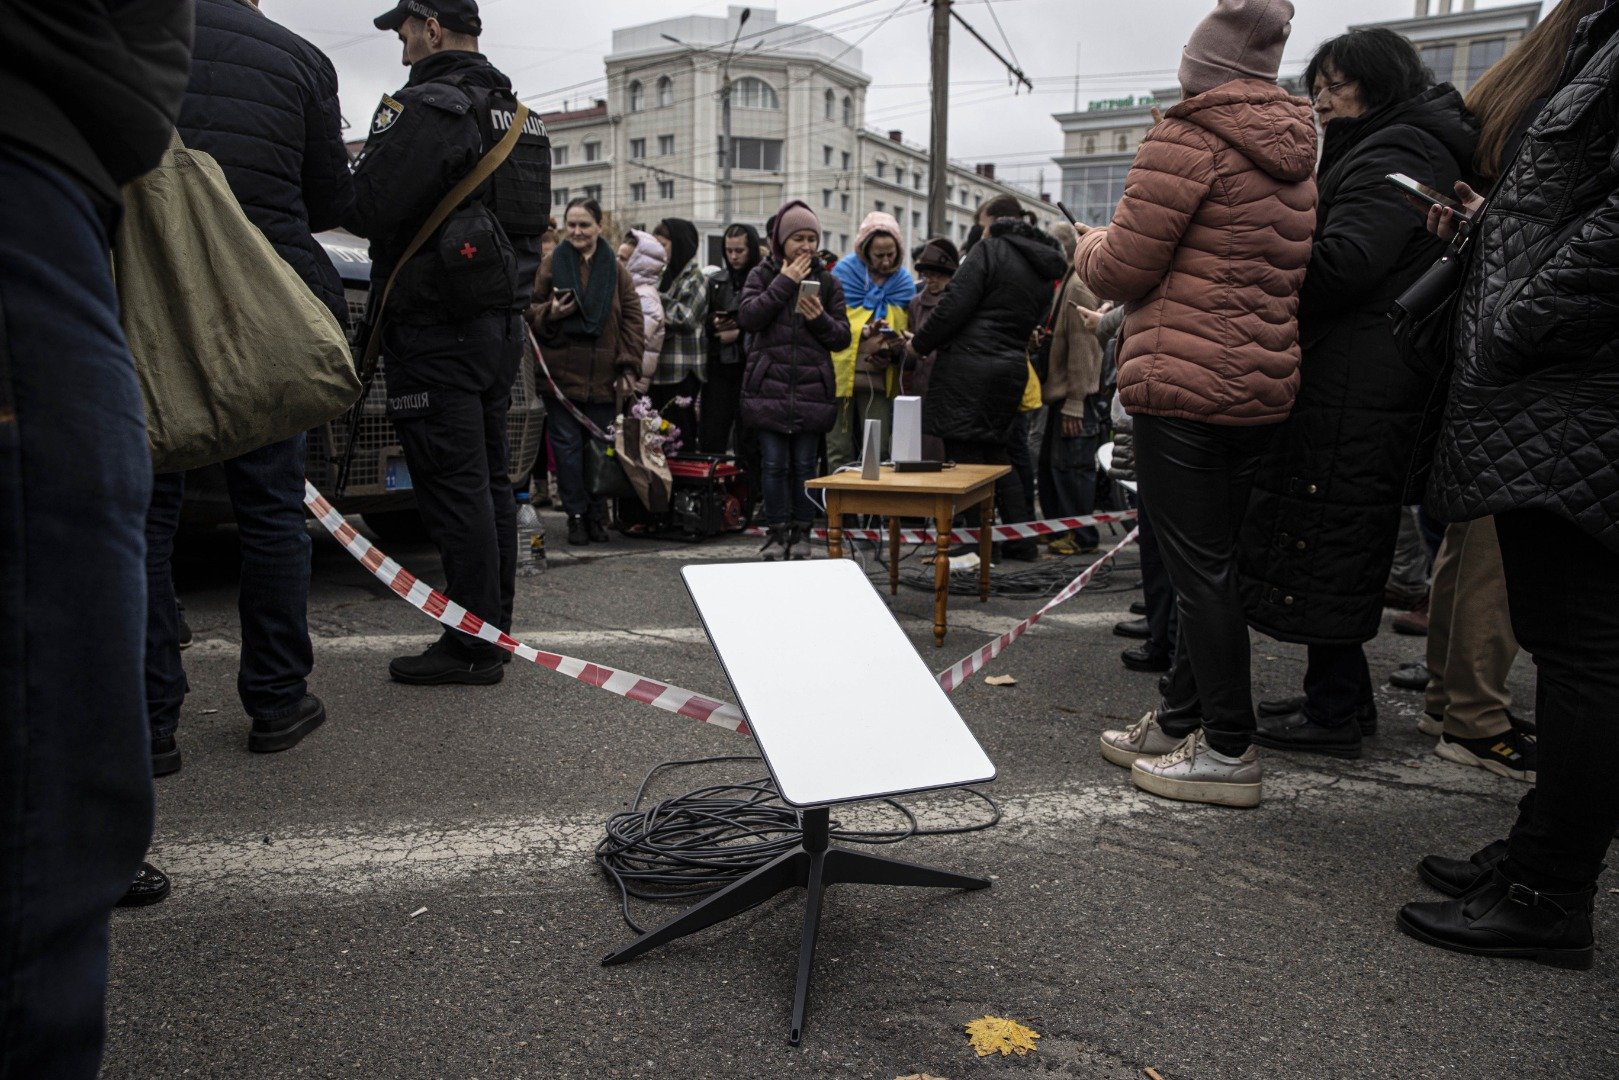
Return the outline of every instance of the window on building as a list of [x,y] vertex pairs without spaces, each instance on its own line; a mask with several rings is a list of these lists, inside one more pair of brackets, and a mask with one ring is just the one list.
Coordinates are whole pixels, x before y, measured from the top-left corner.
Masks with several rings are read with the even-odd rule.
[[832,235],[829,230],[824,230],[822,234],[822,244],[823,248],[831,248]]
[[845,213],[849,212],[851,198],[849,194],[844,193],[840,195],[840,210]]
[[969,231],[969,227],[964,223],[959,223],[957,227],[958,235],[959,240],[964,242],[967,238]]
[[896,185],[903,186],[905,178],[905,170],[901,166],[896,166],[894,170],[894,181]]
[[887,209],[883,200],[876,200],[874,204],[875,211],[883,212]]
[[842,122],[845,127],[854,127],[854,110],[851,96],[844,96],[842,100]]
[[1429,69],[1437,82],[1455,82],[1456,45],[1451,44],[1423,46],[1420,50],[1420,56],[1423,62]]
[[836,119],[836,95],[832,89],[826,89],[824,96],[824,118],[829,121]]
[[834,149],[830,146],[823,146],[823,164],[828,167],[832,166],[834,157]]
[[582,194],[586,197],[595,200],[599,202],[602,196],[603,189],[601,185],[587,185],[582,188]]
[[675,182],[672,180],[660,180],[658,186],[660,199],[667,200],[673,200],[675,197]]
[[845,150],[841,155],[841,162],[842,170],[846,172],[851,168],[852,160],[851,153]]
[[913,176],[913,188],[918,191],[922,191],[924,184],[924,176],[921,171],[917,171]]
[[920,230],[923,225],[921,211],[912,211],[911,218],[913,230]]
[[973,205],[975,210],[981,206],[982,202],[982,195],[978,193],[974,193],[973,198]]
[[849,239],[848,234],[839,234],[839,251],[847,251],[849,247]]
[[553,206],[560,207],[565,206],[569,200],[570,196],[569,188],[564,187],[553,187],[552,192]]
[[875,164],[875,174],[877,178],[881,179],[885,178],[887,166],[886,162],[879,160]]
[[645,182],[635,182],[630,185],[630,196],[632,202],[641,203],[645,202],[647,198],[647,186]]
[[644,159],[646,156],[646,138],[632,138],[629,142],[629,156],[633,159]]
[[749,109],[775,110],[780,108],[779,99],[775,90],[763,80],[755,77],[744,77],[735,81],[732,88],[733,102],[738,108]]
[[1469,45],[1467,68],[1464,84],[1459,88],[1465,93],[1475,85],[1486,71],[1503,57],[1506,49],[1505,39],[1498,38],[1479,41],[1474,41]]
[[1084,139],[1084,153],[1088,154],[1092,154],[1096,153],[1097,145],[1096,139],[1093,135]]
[[554,145],[551,147],[552,161],[553,166],[567,166],[569,158],[569,148],[565,145]]
[[823,209],[830,209],[832,205],[833,195],[833,191],[829,189],[823,189]]
[[946,193],[946,198],[947,202],[955,200],[955,188],[953,184],[947,184]]
[[[782,171],[783,140],[743,137],[732,137],[733,164],[735,168],[776,172]],[[719,140],[719,166],[724,168],[723,136]]]
[[674,103],[674,96],[672,79],[666,76],[660,78],[657,84],[657,99],[658,107],[671,107]]
[[1116,137],[1116,151],[1125,153],[1128,149],[1128,135],[1121,133]]
[[638,81],[632,81],[628,87],[629,112],[640,112],[644,107],[644,88],[642,83]]
[[1064,202],[1082,222],[1091,225],[1104,225],[1110,223],[1114,212],[1124,192],[1125,181],[1130,169],[1130,164],[1086,165],[1065,172]]
[[658,136],[658,154],[661,156],[669,156],[675,154],[675,136],[672,134]]
[[598,162],[601,158],[601,143],[592,141],[583,143],[583,151],[584,161],[589,162]]

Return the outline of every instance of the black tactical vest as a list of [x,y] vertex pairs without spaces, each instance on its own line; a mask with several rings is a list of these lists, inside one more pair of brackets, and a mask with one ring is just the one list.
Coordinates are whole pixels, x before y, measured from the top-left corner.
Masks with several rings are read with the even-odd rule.
[[[483,201],[511,237],[537,236],[548,229],[551,202],[550,181],[551,159],[550,141],[544,122],[531,112],[513,150],[491,179]],[[516,116],[517,98],[510,92],[463,84],[461,88],[472,98],[472,112],[477,122],[484,154],[493,148],[507,133]]]

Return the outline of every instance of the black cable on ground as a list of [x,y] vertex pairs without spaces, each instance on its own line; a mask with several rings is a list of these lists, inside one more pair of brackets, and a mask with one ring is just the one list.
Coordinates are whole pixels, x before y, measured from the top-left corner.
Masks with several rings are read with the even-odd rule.
[[[624,920],[634,933],[646,932],[630,915],[629,900],[692,902],[712,894],[795,847],[802,836],[798,811],[781,802],[772,780],[766,778],[707,786],[642,808],[647,789],[655,775],[667,769],[733,762],[760,762],[760,757],[747,755],[664,762],[647,772],[630,810],[610,817],[595,853],[596,862],[619,889]],[[1001,820],[1001,810],[993,798],[975,788],[954,788],[987,804],[992,814],[987,820],[964,826],[921,828],[913,809],[895,799],[874,800],[900,814],[904,826],[888,830],[852,830],[832,821],[831,839],[848,843],[893,844],[915,837],[961,834],[989,829]]]

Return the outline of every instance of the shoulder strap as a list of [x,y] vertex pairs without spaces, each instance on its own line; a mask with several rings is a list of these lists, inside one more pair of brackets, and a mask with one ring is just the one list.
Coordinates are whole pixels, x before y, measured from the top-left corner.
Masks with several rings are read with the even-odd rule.
[[519,102],[513,121],[504,135],[441,200],[410,242],[390,275],[377,308],[377,318],[371,329],[363,355],[361,377],[362,383],[368,384],[375,367],[389,295],[400,271],[456,208],[476,191],[505,161],[517,143],[530,112],[526,105]]

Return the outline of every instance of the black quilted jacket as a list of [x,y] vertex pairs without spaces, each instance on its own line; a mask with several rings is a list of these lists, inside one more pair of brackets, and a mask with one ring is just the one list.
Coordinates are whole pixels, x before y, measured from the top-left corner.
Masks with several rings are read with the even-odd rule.
[[1532,125],[1504,174],[1477,230],[1475,250],[1462,287],[1453,337],[1457,365],[1430,488],[1431,507],[1449,519],[1462,520],[1519,509],[1538,509],[1566,517],[1614,551],[1619,551],[1619,129],[1619,36],[1619,8],[1610,8],[1581,25],[1561,87]]
[[310,233],[335,228],[353,206],[354,190],[342,138],[336,74],[329,59],[314,46],[240,0],[197,0],[191,78],[177,127],[187,146],[207,152],[219,163],[244,212],[313,291],[342,318],[347,318],[342,284],[332,263]]

